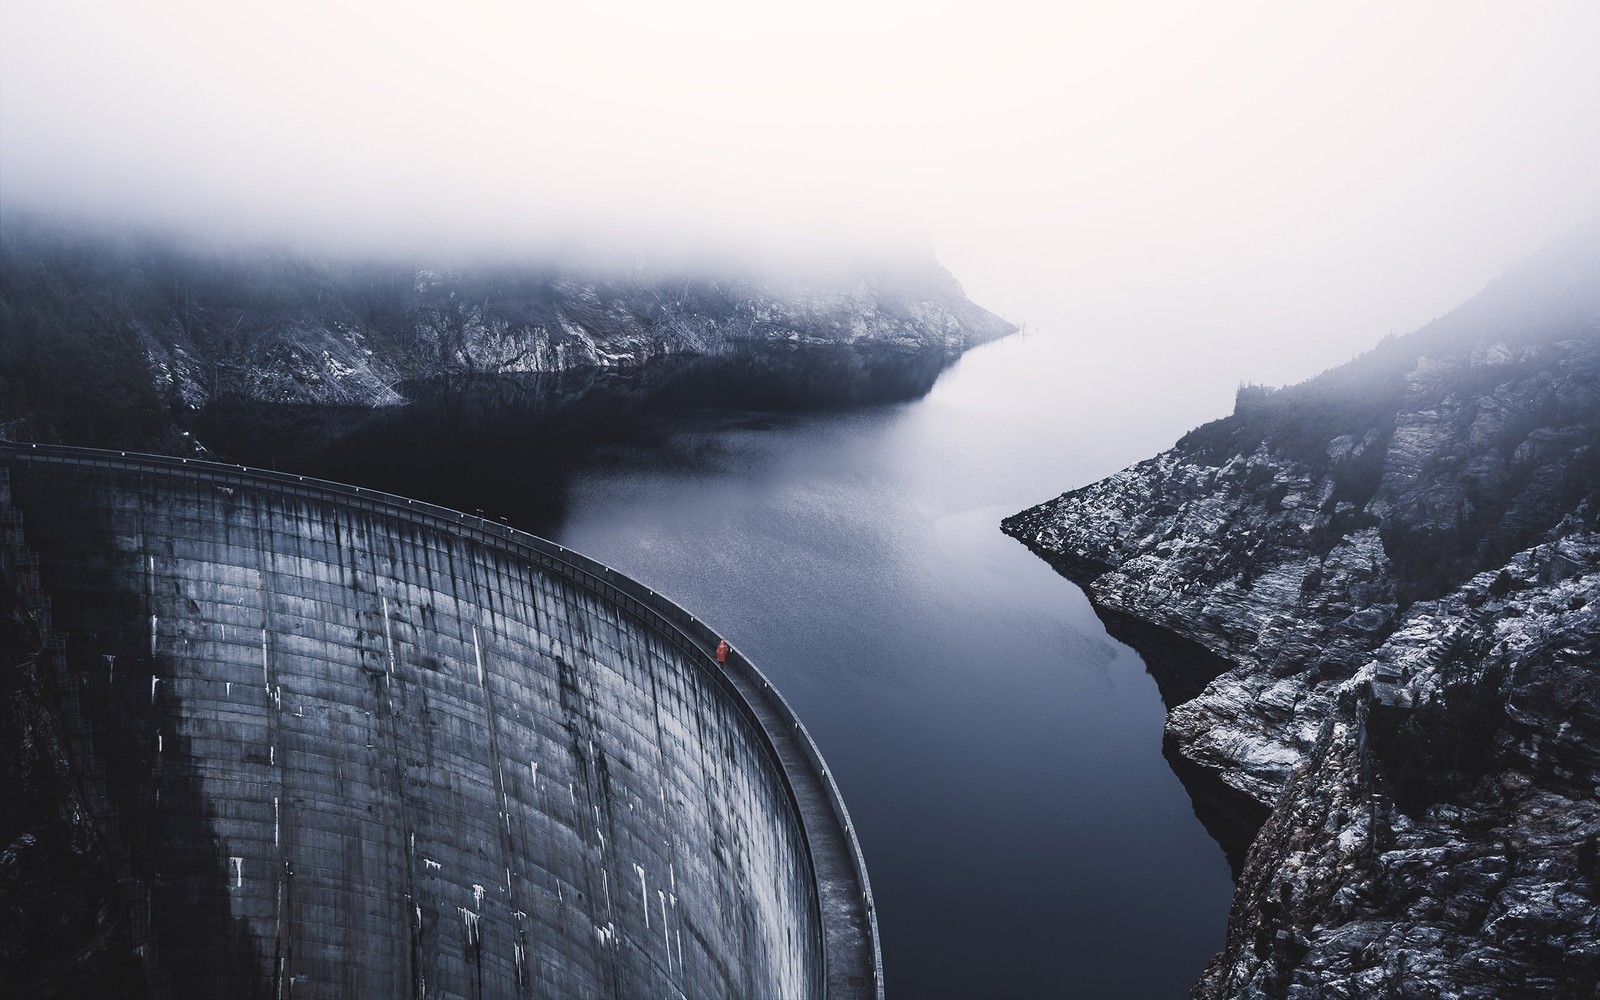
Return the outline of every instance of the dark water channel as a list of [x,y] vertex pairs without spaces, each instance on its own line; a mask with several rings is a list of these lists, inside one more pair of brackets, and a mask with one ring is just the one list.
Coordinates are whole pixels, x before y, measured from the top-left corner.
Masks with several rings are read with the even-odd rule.
[[1038,375],[1053,347],[1037,335],[985,346],[948,368],[945,357],[789,353],[663,365],[643,372],[417,388],[415,405],[391,414],[348,413],[299,418],[253,412],[255,431],[241,431],[241,413],[224,414],[201,435],[248,462],[359,483],[505,518],[610,564],[669,595],[724,632],[776,682],[810,728],[838,779],[858,830],[877,897],[888,990],[892,996],[1181,997],[1221,941],[1231,885],[1222,852],[1205,833],[1160,752],[1162,704],[1136,653],[1109,638],[1079,591],[997,529],[1001,517],[1088,479],[1096,461],[1059,390]]

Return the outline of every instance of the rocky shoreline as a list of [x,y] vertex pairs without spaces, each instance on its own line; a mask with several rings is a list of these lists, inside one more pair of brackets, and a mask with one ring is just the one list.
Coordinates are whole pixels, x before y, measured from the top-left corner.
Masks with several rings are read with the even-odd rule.
[[1600,828],[1600,273],[1600,241],[1591,236],[1548,250],[1442,320],[1304,384],[1277,391],[1243,388],[1234,415],[1193,432],[1165,454],[1008,519],[1002,527],[1084,587],[1109,629],[1143,654],[1169,708],[1165,746],[1207,826],[1240,865],[1225,947],[1195,986],[1194,997],[1593,997],[1600,978],[1600,906],[1595,857]]
[[[0,424],[14,423],[21,438],[110,447],[185,447],[173,433],[191,429],[195,415],[216,404],[391,408],[408,402],[409,386],[452,379],[627,370],[664,359],[722,357],[763,348],[959,353],[1017,328],[968,300],[956,279],[933,259],[836,262],[800,277],[749,261],[619,266],[532,256],[450,264],[382,258],[343,259],[281,249],[200,246],[160,234],[96,232],[8,217],[0,243],[0,306],[7,338],[0,396]],[[105,404],[86,414],[86,398]]]

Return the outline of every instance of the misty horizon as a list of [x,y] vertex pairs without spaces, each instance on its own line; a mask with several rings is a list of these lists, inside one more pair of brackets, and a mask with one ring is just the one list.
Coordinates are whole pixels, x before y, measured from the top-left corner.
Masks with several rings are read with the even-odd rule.
[[1589,111],[1600,73],[1591,57],[1600,11],[1574,2],[1526,11],[1439,3],[1300,11],[1246,3],[1202,11],[1155,3],[1108,11],[889,4],[758,13],[712,2],[668,11],[632,4],[594,10],[524,11],[481,3],[440,19],[409,8],[59,6],[13,0],[0,18],[0,204],[219,237],[366,253],[412,246],[450,253],[580,247],[594,253],[740,259],[759,252],[795,261],[854,250],[935,255],[976,302],[1030,328],[1073,338],[1086,364],[1124,364],[1124,350],[1168,359],[1210,383],[1297,381],[1448,311],[1513,263],[1600,211],[1600,125]]
[[0,0],[0,652],[10,683],[0,726],[0,801],[16,804],[0,876],[0,981],[75,995],[202,996],[254,991],[466,995],[918,995],[1483,995],[1595,987],[1600,850],[1600,686],[1600,3],[1419,0],[1312,5],[913,0],[566,4]]

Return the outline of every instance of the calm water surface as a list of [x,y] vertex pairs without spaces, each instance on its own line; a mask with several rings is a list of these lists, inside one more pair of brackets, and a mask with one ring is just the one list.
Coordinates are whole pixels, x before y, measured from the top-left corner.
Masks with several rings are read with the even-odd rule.
[[727,360],[677,360],[645,370],[418,387],[413,405],[391,413],[249,412],[262,426],[225,413],[201,436],[251,464],[277,466],[504,517],[623,570],[694,611],[755,660],[802,716],[835,773],[858,831],[877,899],[887,987],[893,997],[1181,998],[1222,940],[1231,885],[1223,854],[1193,816],[1187,795],[1160,755],[1162,703],[1138,656],[1107,636],[1079,590],[997,528],[1002,517],[1155,452],[1185,430],[1148,415],[1171,410],[1133,396],[1148,373],[1116,374],[1061,338],[1030,334],[981,347],[944,371],[945,360],[775,352]]
[[557,539],[656,587],[719,628],[775,681],[805,721],[837,776],[862,844],[878,903],[887,988],[895,996],[1181,997],[1222,941],[1231,883],[1222,853],[1194,818],[1187,795],[1160,755],[1162,704],[1137,655],[1107,636],[1079,590],[997,529],[1002,516],[1103,474],[1104,455],[1083,442],[1093,431],[1064,419],[1060,383],[1038,375],[1054,346],[1046,337],[1012,338],[968,354],[920,400],[820,416],[711,412],[676,417],[656,441],[606,446],[572,476]]

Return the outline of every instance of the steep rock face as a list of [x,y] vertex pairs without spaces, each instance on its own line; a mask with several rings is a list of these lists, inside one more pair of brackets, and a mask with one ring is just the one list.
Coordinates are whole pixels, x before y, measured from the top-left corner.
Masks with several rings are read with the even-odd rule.
[[201,306],[202,318],[152,317],[138,323],[143,343],[164,395],[194,407],[222,392],[261,401],[376,406],[404,402],[397,388],[403,381],[448,375],[556,372],[585,368],[631,367],[668,354],[717,355],[737,344],[855,345],[863,342],[954,353],[1011,331],[1012,327],[967,301],[954,281],[933,266],[926,277],[942,279],[906,286],[868,275],[843,288],[778,287],[753,280],[665,279],[644,274],[593,279],[558,273],[479,273],[417,269],[412,287],[385,304],[392,316],[364,316],[342,297],[307,311],[255,309],[234,302],[210,301]]
[[1600,723],[1594,602],[1600,583],[1600,267],[1594,236],[1551,250],[1441,321],[1309,382],[1276,392],[1244,388],[1234,416],[1194,431],[1161,456],[1009,519],[1003,527],[1081,583],[1104,614],[1181,637],[1202,655],[1144,653],[1159,678],[1204,661],[1215,675],[1194,697],[1169,696],[1168,753],[1272,813],[1251,847],[1231,916],[1228,945],[1197,988],[1197,996],[1509,996],[1538,983],[1559,994],[1590,997],[1600,968],[1593,868]]
[[1365,997],[1370,996],[1592,996],[1600,977],[1600,895],[1596,889],[1595,840],[1600,823],[1596,791],[1600,776],[1600,711],[1595,664],[1600,658],[1600,535],[1572,519],[1547,541],[1513,557],[1504,576],[1485,572],[1445,599],[1418,604],[1354,677],[1335,686],[1320,730],[1251,850],[1232,910],[1226,950],[1205,972],[1197,996]]
[[[377,407],[403,403],[403,383],[449,375],[549,372],[634,366],[667,355],[717,355],[739,345],[872,345],[953,353],[1014,331],[1014,326],[968,301],[955,279],[931,259],[906,265],[879,262],[837,267],[809,279],[777,278],[750,267],[722,265],[718,274],[642,266],[619,270],[541,261],[449,267],[378,262],[348,263],[280,253],[193,249],[153,237],[104,238],[8,218],[0,256],[0,324],[10,342],[0,354],[0,384],[17,383],[0,417],[28,418],[42,424],[78,420],[63,397],[87,392],[139,394],[141,413],[156,401],[180,418],[221,397],[280,403]],[[106,432],[82,443],[115,443],[116,433]]]

